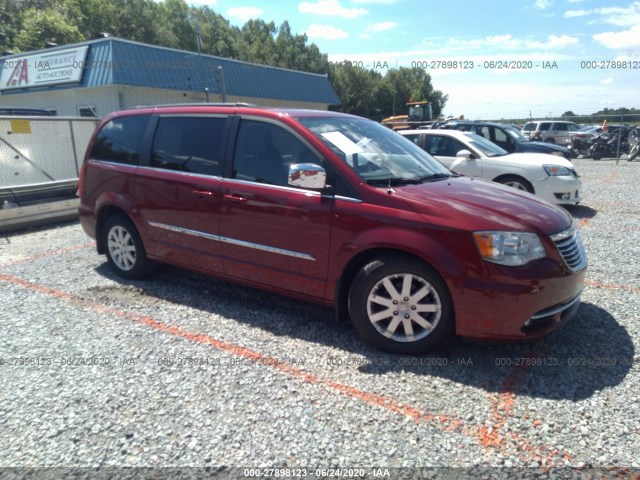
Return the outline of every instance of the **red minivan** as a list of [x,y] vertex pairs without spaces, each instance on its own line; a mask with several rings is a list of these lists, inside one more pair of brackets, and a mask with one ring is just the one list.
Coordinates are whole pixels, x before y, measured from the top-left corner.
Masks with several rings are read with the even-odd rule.
[[152,272],[154,263],[165,263],[304,300],[334,307],[339,320],[351,319],[360,335],[375,347],[392,352],[417,354],[442,344],[453,335],[489,339],[519,340],[542,335],[571,318],[578,309],[588,259],[569,213],[525,192],[452,173],[426,152],[393,131],[364,118],[328,111],[260,108],[244,104],[202,104],[144,108],[114,113],[102,120],[89,145],[80,176],[80,223],[87,234],[97,240],[97,253],[105,254],[114,271],[125,278],[140,278]]

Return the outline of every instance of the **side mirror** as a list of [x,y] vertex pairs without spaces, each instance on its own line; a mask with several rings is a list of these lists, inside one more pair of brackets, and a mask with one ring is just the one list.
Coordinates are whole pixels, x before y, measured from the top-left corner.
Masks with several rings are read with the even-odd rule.
[[302,163],[300,164],[293,164],[289,167],[288,178],[288,184],[292,186],[309,189],[324,189],[326,186],[326,172],[324,168],[316,164],[308,163]]
[[465,160],[469,160],[476,157],[472,154],[472,152],[466,149],[461,150],[456,153],[456,158]]

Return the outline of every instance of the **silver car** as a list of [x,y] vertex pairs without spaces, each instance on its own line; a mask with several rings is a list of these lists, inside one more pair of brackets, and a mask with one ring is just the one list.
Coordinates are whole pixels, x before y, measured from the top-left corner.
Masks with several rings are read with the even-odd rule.
[[538,140],[563,146],[570,145],[573,133],[577,132],[581,128],[577,123],[566,121],[532,121],[526,123],[522,129],[522,134],[530,140]]

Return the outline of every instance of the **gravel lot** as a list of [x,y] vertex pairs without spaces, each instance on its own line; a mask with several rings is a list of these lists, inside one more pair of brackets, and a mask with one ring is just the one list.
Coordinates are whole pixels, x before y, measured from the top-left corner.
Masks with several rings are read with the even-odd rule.
[[245,468],[284,468],[259,472],[272,476],[332,476],[331,468],[363,468],[367,477],[375,474],[374,468],[387,469],[391,477],[436,476],[567,476],[590,478],[597,473],[621,479],[640,474],[640,353],[640,162],[575,160],[584,184],[584,205],[569,208],[581,227],[590,262],[587,286],[578,315],[569,325],[537,342],[509,344],[455,342],[449,349],[424,357],[405,357],[383,354],[364,345],[350,325],[335,325],[332,311],[167,267],[147,282],[129,282],[115,277],[77,222],[0,237],[0,268],[2,327],[0,343],[0,459],[0,478],[56,472],[23,467],[211,467],[187,470],[194,474],[221,471],[231,477],[255,474]]

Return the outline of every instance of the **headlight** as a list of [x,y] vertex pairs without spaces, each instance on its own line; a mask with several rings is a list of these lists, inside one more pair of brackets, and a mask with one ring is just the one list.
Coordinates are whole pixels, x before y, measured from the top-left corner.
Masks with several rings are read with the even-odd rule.
[[483,259],[495,263],[508,266],[520,266],[537,259],[544,258],[546,254],[544,247],[536,234],[530,233],[508,232],[473,232],[475,242]]
[[555,165],[543,165],[543,167],[546,172],[549,176],[570,176],[571,172],[569,168],[563,166]]

